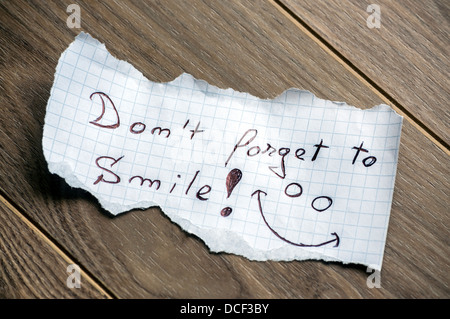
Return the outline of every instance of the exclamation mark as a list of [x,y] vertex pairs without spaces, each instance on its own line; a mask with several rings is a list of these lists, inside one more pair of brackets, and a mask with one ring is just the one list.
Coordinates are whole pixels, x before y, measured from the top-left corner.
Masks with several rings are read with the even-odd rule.
[[[234,189],[240,181],[242,177],[242,171],[236,168],[232,170],[231,170],[227,176],[226,180],[227,198],[229,198]],[[225,217],[229,216],[232,212],[232,208],[230,207],[226,207],[221,210],[221,216]]]

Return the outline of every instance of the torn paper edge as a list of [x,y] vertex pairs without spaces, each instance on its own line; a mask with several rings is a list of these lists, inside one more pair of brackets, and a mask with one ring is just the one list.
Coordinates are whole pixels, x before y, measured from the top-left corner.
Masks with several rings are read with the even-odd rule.
[[[339,262],[345,264],[349,263],[324,253],[315,252],[302,247],[283,246],[283,247],[266,251],[254,249],[248,245],[244,237],[237,233],[230,231],[198,227],[186,219],[166,212],[164,207],[153,201],[140,201],[130,205],[114,204],[104,198],[79,180],[73,172],[73,168],[66,162],[50,162],[44,149],[44,155],[48,164],[49,171],[62,177],[71,187],[84,189],[96,197],[101,207],[116,216],[137,209],[147,209],[151,207],[158,206],[171,221],[177,224],[185,231],[199,237],[212,252],[221,252],[230,253],[242,256],[250,260],[263,261],[268,260],[281,261],[304,260],[322,260],[328,262]],[[210,84],[204,80],[195,78],[187,73],[183,73],[170,81],[158,83],[169,84],[174,82],[183,76],[189,76],[197,83],[207,84],[203,87],[213,87],[218,90],[231,91],[240,94],[247,94],[261,100],[282,100],[289,92],[296,91],[312,95],[315,99],[326,102],[331,102],[336,109],[346,108],[350,110],[364,112],[390,111],[400,118],[400,137],[403,117],[387,104],[380,104],[367,109],[363,109],[349,105],[345,102],[332,101],[320,98],[310,91],[294,88],[287,89],[272,99],[265,99],[230,88],[221,88]],[[128,77],[133,73],[138,77],[142,77],[149,82],[154,82],[148,79],[130,63],[124,60],[120,60],[111,54],[105,45],[85,32],[81,32],[61,55],[58,61],[54,76],[54,83],[64,55],[79,38],[96,46],[100,46],[112,57],[118,61],[117,70]],[[381,265],[371,264],[367,266],[373,269],[381,270]],[[395,171],[397,171],[399,149],[396,155]],[[218,233],[227,240],[217,241]],[[245,244],[245,251],[240,251],[234,247],[242,248]],[[53,95],[53,85],[47,107]],[[392,206],[392,198],[390,198],[389,210]],[[385,244],[382,251],[384,255]],[[393,182],[395,186],[395,174]],[[301,255],[296,252],[302,251]],[[287,259],[286,255],[292,256]],[[233,241],[237,245],[232,245]]]

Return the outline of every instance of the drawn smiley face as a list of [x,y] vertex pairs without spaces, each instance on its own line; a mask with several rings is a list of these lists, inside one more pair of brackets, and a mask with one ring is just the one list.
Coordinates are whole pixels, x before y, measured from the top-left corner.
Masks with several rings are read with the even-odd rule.
[[[279,234],[268,222],[265,216],[262,205],[261,194],[267,195],[267,193],[261,190],[256,190],[251,196],[256,196],[258,204],[258,208],[262,218],[265,224],[269,229],[272,233],[285,242],[295,246],[302,247],[318,247],[327,245],[335,243],[333,247],[338,247],[340,243],[340,238],[336,232],[330,233],[335,238],[320,243],[314,244],[297,243],[287,239]],[[332,206],[332,199],[327,196],[319,196],[314,199],[311,204],[312,208],[320,212],[325,210]],[[292,183],[287,186],[285,190],[285,194],[290,197],[299,197],[303,191],[299,183]],[[328,201],[327,205],[319,208],[318,202],[322,200],[322,199],[326,199]],[[293,185],[298,188],[297,192],[290,191]]]

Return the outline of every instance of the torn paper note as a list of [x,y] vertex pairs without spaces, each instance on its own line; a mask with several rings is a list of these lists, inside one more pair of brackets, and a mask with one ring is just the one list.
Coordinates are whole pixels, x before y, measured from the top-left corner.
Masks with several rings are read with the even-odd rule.
[[394,186],[402,120],[388,105],[380,105],[368,110],[362,110],[339,103],[323,100],[306,91],[291,89],[272,100],[265,100],[230,89],[220,89],[184,73],[169,83],[156,83],[148,80],[129,63],[118,60],[109,54],[105,46],[85,33],[81,33],[60,58],[47,108],[43,138],[43,149],[51,172],[60,175],[72,186],[82,188],[93,194],[104,208],[115,215],[137,208],[143,209],[156,205],[183,229],[200,237],[212,251],[235,253],[254,260],[288,260],[319,259],[364,264],[376,269],[381,269]]

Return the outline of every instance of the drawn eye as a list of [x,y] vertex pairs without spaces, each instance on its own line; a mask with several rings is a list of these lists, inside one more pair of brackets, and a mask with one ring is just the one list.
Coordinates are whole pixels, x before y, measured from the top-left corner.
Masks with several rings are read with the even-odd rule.
[[324,211],[331,207],[333,201],[330,197],[326,196],[318,196],[320,197],[316,197],[311,203],[311,207],[317,211],[320,212]]
[[285,189],[285,193],[287,196],[292,198],[299,197],[303,192],[302,186],[298,183],[292,182],[294,183],[290,183]]

